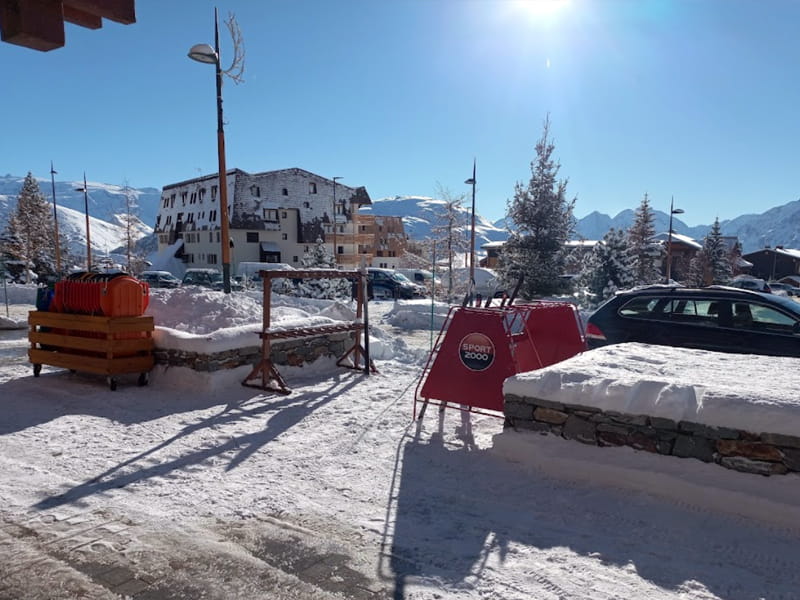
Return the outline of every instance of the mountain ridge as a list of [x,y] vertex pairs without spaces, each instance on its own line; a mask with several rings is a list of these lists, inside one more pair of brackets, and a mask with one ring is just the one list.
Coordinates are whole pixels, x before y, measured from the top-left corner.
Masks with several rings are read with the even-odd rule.
[[[84,204],[87,199],[91,217],[118,227],[117,215],[125,212],[125,198],[127,193],[134,197],[136,206],[135,212],[143,224],[139,231],[142,236],[152,235],[161,197],[160,189],[150,187],[136,188],[87,181],[88,195],[85,199],[82,189],[83,182],[55,181],[56,203],[60,213],[63,207],[84,215]],[[738,237],[744,252],[749,253],[767,246],[783,246],[789,248],[800,248],[800,199],[756,213],[743,215],[719,222],[723,235]],[[420,240],[429,239],[445,201],[430,197],[413,195],[379,198],[362,209],[361,213],[388,216],[402,216],[409,239]],[[634,222],[635,209],[625,209],[613,217],[596,210],[577,220],[574,239],[600,240],[611,228],[626,229]],[[0,177],[0,228],[4,228],[8,218],[15,205],[24,177],[7,175]],[[476,213],[476,249],[488,242],[505,240],[509,234],[504,218],[493,223],[479,214],[479,209]],[[689,226],[679,218],[673,217],[674,232],[702,241],[712,225]],[[465,202],[460,211],[462,224],[458,229],[468,240],[471,220],[470,209]],[[656,233],[665,232],[669,229],[669,214],[654,210]],[[39,185],[45,199],[52,203],[51,180],[39,178]],[[85,244],[83,228],[77,224],[71,233],[77,246]]]

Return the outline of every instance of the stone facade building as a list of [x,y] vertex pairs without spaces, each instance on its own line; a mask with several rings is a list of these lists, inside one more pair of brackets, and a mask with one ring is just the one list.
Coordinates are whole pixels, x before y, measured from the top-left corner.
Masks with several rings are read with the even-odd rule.
[[[240,262],[273,262],[299,266],[305,252],[321,238],[335,255],[339,265],[346,268],[358,266],[363,257],[370,266],[374,256],[387,252],[401,252],[394,239],[377,232],[387,225],[376,223],[376,217],[369,215],[359,216],[358,211],[362,206],[372,204],[365,187],[351,187],[297,168],[251,174],[235,168],[227,171],[229,231],[232,273]],[[159,251],[174,245],[176,254],[189,267],[221,268],[220,225],[218,190],[219,177],[215,174],[164,186],[155,228]],[[380,217],[391,221],[391,233],[405,240],[400,217]]]

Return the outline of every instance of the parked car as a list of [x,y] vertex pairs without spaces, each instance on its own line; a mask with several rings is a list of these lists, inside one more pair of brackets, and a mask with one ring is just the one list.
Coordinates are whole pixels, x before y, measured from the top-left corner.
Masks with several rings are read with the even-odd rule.
[[758,291],[769,293],[772,291],[770,285],[765,280],[747,275],[738,275],[728,285],[732,287],[749,290]]
[[590,349],[623,342],[637,342],[725,352],[800,357],[800,303],[787,297],[729,287],[685,288],[674,286],[651,286],[618,293],[601,306],[589,317],[586,330],[587,345]]
[[[216,269],[204,268],[191,268],[187,269],[182,280],[182,286],[193,285],[209,288],[216,290],[223,290],[224,286],[222,273]],[[243,288],[241,284],[231,280],[231,289],[234,291],[241,291]]]
[[[376,268],[369,268],[367,272],[368,282],[368,291],[370,299],[381,296],[388,295],[393,298],[408,299],[425,297],[425,288],[415,284],[406,277],[398,272],[390,269]],[[389,294],[385,294],[388,290]]]
[[138,277],[139,280],[148,283],[151,288],[178,288],[181,284],[181,280],[176,277],[171,273],[167,271],[143,271]]
[[800,288],[791,285],[786,283],[776,282],[771,281],[767,283],[772,293],[781,293],[788,296],[800,296]]

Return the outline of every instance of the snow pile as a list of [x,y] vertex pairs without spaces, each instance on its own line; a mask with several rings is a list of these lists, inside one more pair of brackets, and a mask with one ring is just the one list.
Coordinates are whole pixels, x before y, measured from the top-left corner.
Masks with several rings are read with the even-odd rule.
[[450,310],[450,305],[440,302],[432,302],[428,300],[399,300],[393,304],[392,309],[383,317],[383,322],[398,328],[410,330],[415,329],[421,329],[428,330],[432,328],[436,331],[440,330]]
[[646,415],[721,427],[728,427],[756,433],[764,432],[797,436],[800,431],[800,399],[796,394],[794,382],[800,361],[796,358],[716,353],[690,349],[629,343],[609,346],[587,352],[555,365],[536,371],[519,374],[506,380],[503,389],[504,393],[568,404],[590,406],[604,410],[636,415]]

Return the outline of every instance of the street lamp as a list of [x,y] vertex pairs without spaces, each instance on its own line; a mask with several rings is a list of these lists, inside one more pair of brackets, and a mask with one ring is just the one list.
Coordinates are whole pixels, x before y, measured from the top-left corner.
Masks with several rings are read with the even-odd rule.
[[474,271],[475,273],[474,264],[475,256],[474,252],[475,244],[475,197],[476,175],[476,159],[474,159],[473,166],[473,172],[472,177],[466,180],[465,184],[471,184],[472,188],[471,228],[470,247],[470,297],[475,286]]
[[343,178],[339,176],[332,177],[333,183],[333,215],[332,219],[333,239],[333,244],[334,266],[338,265],[337,246],[336,217],[337,213],[336,192],[336,184],[337,180]]
[[85,172],[84,173],[84,183],[83,187],[75,188],[75,191],[83,192],[84,196],[85,210],[86,244],[87,248],[87,271],[90,271],[92,262],[91,255],[90,228],[88,200],[88,190]]
[[61,266],[60,245],[58,224],[58,220],[56,200],[54,179],[54,175],[58,173],[54,169],[53,163],[51,160],[51,179],[53,203],[54,225],[55,248],[56,270],[57,276],[61,277]]
[[673,231],[672,227],[673,221],[673,215],[678,214],[683,214],[685,210],[678,208],[674,208],[673,205],[674,198],[671,197],[669,227],[668,236],[667,255],[666,278],[666,283],[669,283],[671,279],[672,255],[672,235]]
[[208,44],[198,44],[191,47],[188,54],[191,59],[203,63],[215,65],[217,106],[217,126],[219,177],[219,191],[221,222],[221,255],[223,271],[223,290],[225,294],[231,293],[230,268],[230,253],[229,228],[225,152],[224,129],[223,122],[222,75],[219,46],[219,32],[217,11],[215,7],[215,29],[214,40],[215,44],[213,48]]

